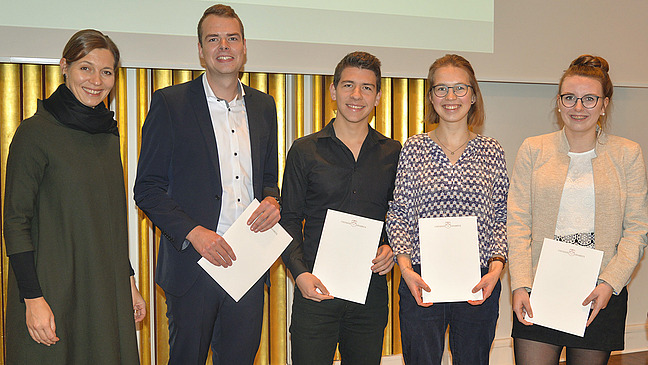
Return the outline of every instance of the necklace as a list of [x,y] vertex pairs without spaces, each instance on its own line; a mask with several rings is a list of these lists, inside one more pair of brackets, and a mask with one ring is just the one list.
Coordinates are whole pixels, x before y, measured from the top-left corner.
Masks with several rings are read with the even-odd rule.
[[434,131],[434,133],[435,135],[442,147],[449,151],[451,155],[453,155],[460,149],[465,145],[467,144],[467,143],[470,139],[470,134],[468,131],[468,136],[465,142],[462,143],[459,147],[452,151],[446,146],[441,141],[436,132],[436,128]]

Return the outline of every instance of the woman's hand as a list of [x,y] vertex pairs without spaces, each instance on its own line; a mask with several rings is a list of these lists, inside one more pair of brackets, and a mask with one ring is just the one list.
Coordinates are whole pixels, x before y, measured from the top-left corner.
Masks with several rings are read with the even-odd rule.
[[585,326],[589,326],[596,317],[601,309],[605,309],[613,293],[613,288],[609,284],[605,282],[601,282],[590,294],[583,302],[582,305],[586,306],[593,302],[591,313]]
[[422,290],[429,292],[432,290],[429,287],[424,281],[421,276],[417,273],[410,266],[408,267],[401,268],[401,277],[406,283],[412,295],[416,301],[417,305],[424,307],[428,307],[433,305],[433,303],[424,303],[422,299]]
[[529,294],[526,289],[527,288],[522,287],[514,290],[512,294],[512,306],[513,310],[517,317],[518,321],[527,326],[533,325],[533,323],[529,322],[524,319],[526,314],[531,318],[533,318],[533,313],[530,305],[530,301]]
[[131,286],[131,291],[133,304],[134,316],[135,322],[138,323],[142,321],[145,317],[147,312],[146,305],[145,301],[139,292],[135,282],[134,276],[130,276]]
[[483,291],[483,299],[474,301],[468,301],[469,304],[474,305],[479,305],[489,298],[493,291],[499,279],[504,266],[503,262],[493,260],[489,266],[489,272],[481,278],[480,282],[472,289],[472,293],[476,293],[481,290]]
[[38,298],[30,299],[25,299],[26,313],[26,323],[29,333],[33,340],[40,344],[51,346],[60,340],[56,335],[56,328],[54,316],[49,304],[45,300],[43,296]]
[[397,260],[401,273],[401,278],[404,280],[416,302],[419,306],[426,307],[433,305],[433,303],[424,303],[422,299],[422,289],[428,292],[432,291],[419,274],[413,270],[410,256],[406,254],[397,254]]

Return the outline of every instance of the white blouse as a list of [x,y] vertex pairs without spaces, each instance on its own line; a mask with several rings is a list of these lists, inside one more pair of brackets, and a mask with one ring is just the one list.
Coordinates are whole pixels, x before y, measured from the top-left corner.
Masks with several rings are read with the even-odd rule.
[[[593,238],[595,218],[595,196],[592,163],[592,159],[596,156],[595,149],[581,153],[568,152],[571,159],[566,180],[563,189],[556,226],[555,236],[562,241],[593,247]],[[581,236],[577,238],[573,237],[575,235]],[[585,238],[585,236],[591,236],[591,238]]]

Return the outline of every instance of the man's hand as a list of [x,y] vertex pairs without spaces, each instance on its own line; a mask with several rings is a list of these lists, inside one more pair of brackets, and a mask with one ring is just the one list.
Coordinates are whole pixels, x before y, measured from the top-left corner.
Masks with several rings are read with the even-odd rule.
[[597,285],[595,289],[591,292],[589,296],[583,301],[582,305],[586,306],[593,302],[591,313],[585,326],[589,326],[596,317],[601,309],[605,309],[613,293],[613,288],[607,282],[603,282]]
[[529,295],[526,288],[522,287],[514,290],[512,294],[512,308],[519,322],[523,324],[529,326],[534,324],[529,322],[524,319],[527,314],[531,318],[533,318],[533,313],[530,304],[530,300]]
[[130,277],[131,286],[132,302],[133,302],[134,318],[136,323],[141,322],[145,317],[147,312],[146,305],[145,301],[138,290],[136,285],[134,276]]
[[303,297],[317,302],[321,302],[323,300],[333,299],[333,298],[325,287],[318,278],[311,273],[305,272],[296,277],[295,281]]
[[216,266],[221,266],[226,268],[232,265],[232,261],[236,261],[236,257],[232,249],[229,245],[223,238],[215,232],[201,226],[197,226],[190,231],[186,238],[193,246],[200,255]]
[[372,261],[373,265],[371,268],[372,272],[377,273],[380,275],[386,275],[393,268],[394,264],[394,256],[391,247],[388,245],[382,245],[378,248],[376,257]]
[[253,232],[263,232],[273,227],[280,219],[280,206],[276,199],[270,196],[268,196],[261,201],[260,204],[250,217],[247,222]]
[[43,297],[39,297],[32,299],[25,299],[26,311],[26,323],[28,331],[33,340],[40,344],[51,346],[60,340],[56,335],[56,327],[53,313],[49,305]]

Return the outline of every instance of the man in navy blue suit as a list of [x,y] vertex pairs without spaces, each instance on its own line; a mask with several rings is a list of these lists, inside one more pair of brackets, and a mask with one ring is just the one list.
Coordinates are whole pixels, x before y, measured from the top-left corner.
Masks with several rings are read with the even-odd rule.
[[205,364],[209,348],[213,348],[213,364],[252,364],[259,345],[263,312],[263,287],[265,278],[261,278],[239,302],[235,302],[197,263],[202,256],[215,265],[226,267],[235,265],[236,254],[222,236],[254,198],[262,202],[247,221],[252,231],[266,231],[278,222],[280,217],[279,194],[277,184],[278,165],[276,107],[272,97],[242,84],[237,78],[246,58],[246,46],[242,22],[231,7],[219,4],[206,9],[198,25],[198,50],[206,70],[203,75],[189,82],[159,90],[153,95],[149,112],[143,127],[141,149],[134,191],[136,203],[162,232],[155,280],[165,291],[169,324],[170,364]]

